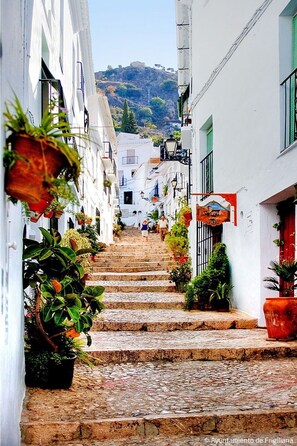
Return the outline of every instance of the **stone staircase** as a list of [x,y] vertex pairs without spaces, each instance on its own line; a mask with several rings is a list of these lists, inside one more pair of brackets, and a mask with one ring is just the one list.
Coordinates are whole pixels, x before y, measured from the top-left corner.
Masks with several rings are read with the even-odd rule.
[[173,264],[165,243],[160,241],[157,234],[150,234],[149,242],[142,241],[140,231],[128,228],[119,242],[97,256],[89,284],[101,283],[106,287],[105,309],[93,326],[93,345],[86,349],[94,358],[94,369],[82,364],[76,364],[73,386],[68,390],[53,391],[37,389],[27,389],[21,423],[23,446],[35,445],[86,446],[191,446],[233,442],[237,443],[260,444],[276,443],[297,444],[297,342],[272,342],[266,340],[266,330],[257,328],[256,320],[236,310],[229,313],[203,312],[184,312],[183,307],[184,296],[175,292],[175,287],[168,279],[168,270]]

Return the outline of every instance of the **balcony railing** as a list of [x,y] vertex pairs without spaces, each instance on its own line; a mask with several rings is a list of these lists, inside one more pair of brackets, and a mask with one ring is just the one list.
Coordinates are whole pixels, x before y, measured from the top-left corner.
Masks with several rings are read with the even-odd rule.
[[282,150],[284,150],[295,141],[297,140],[297,100],[297,68],[281,83],[282,93],[282,104],[283,108],[282,112],[283,124],[283,145]]
[[210,152],[201,162],[201,189],[202,193],[212,193],[213,191],[213,152]]
[[126,156],[128,157],[123,157],[122,159],[122,163],[123,165],[134,164],[138,164],[138,156]]
[[109,141],[105,141],[103,142],[104,146],[104,153],[103,157],[105,158],[109,158],[111,161],[113,157],[112,149],[111,145]]

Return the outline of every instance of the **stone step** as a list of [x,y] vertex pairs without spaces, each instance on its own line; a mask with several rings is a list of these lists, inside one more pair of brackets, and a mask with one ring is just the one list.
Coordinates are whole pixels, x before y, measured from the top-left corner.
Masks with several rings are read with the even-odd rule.
[[173,292],[177,289],[174,284],[168,280],[161,280],[139,281],[102,281],[104,280],[96,281],[88,280],[85,284],[92,286],[97,285],[101,285],[105,287],[105,292],[125,292],[123,293],[132,292]]
[[150,256],[144,254],[144,253],[140,253],[137,255],[133,254],[125,255],[114,256],[110,255],[102,256],[98,257],[98,255],[93,263],[95,267],[96,266],[99,266],[105,262],[107,261],[111,263],[127,263],[134,262],[132,263],[148,262],[152,262],[156,263],[161,262],[169,262],[174,263],[174,261],[169,257],[165,255],[159,255],[153,258]]
[[[151,271],[152,267],[151,263],[146,263],[148,264],[141,263],[137,266],[133,265],[131,267],[131,264],[120,265],[115,262],[110,262],[110,264],[106,265],[106,264],[99,266],[93,266],[91,270],[95,273],[104,272],[124,272],[128,273],[135,272],[142,272]],[[155,264],[154,271],[159,271],[170,270],[172,265],[168,264],[162,265],[160,264]]]
[[110,272],[92,273],[90,279],[90,280],[95,281],[141,281],[146,282],[144,281],[161,280],[169,280],[169,275],[167,271],[149,271],[147,272],[136,272],[132,273],[114,272]]
[[145,311],[141,310],[135,310],[123,311],[122,309],[108,310],[102,312],[93,324],[93,331],[138,331],[161,332],[180,330],[214,330],[243,329],[252,329],[257,327],[257,320],[247,315],[236,310],[227,313],[195,311],[188,312],[176,309],[172,310],[163,309],[159,310],[150,309]]
[[91,266],[94,268],[99,267],[110,267],[114,266],[118,268],[123,266],[128,267],[140,268],[144,266],[148,266],[151,271],[162,268],[165,270],[175,265],[173,261],[169,260],[162,260],[152,261],[147,258],[139,259],[135,259],[134,257],[129,260],[120,258],[118,259],[112,259],[108,258],[101,261],[97,261],[93,262]]
[[120,292],[116,293],[106,293],[104,300],[104,304],[106,309],[116,309],[135,310],[160,309],[183,309],[184,303],[184,294],[169,292],[171,293],[127,293]]
[[[297,428],[289,428],[285,429],[269,429],[269,431],[263,431],[255,433],[250,432],[239,434],[220,434],[212,433],[208,435],[203,434],[194,435],[196,434],[182,436],[178,435],[169,436],[159,435],[153,439],[153,444],[149,432],[145,432],[146,437],[138,436],[129,436],[129,438],[100,440],[84,441],[83,440],[67,442],[54,442],[55,446],[207,446],[208,444],[225,445],[231,444],[242,445],[297,445]],[[23,442],[22,446],[26,446]]]
[[248,437],[257,433],[272,432],[297,426],[296,370],[297,358],[239,361],[198,361],[113,364],[103,364],[91,369],[79,363],[75,365],[74,382],[71,390],[54,390],[28,389],[25,401],[21,425],[23,445],[51,445],[60,443],[65,444],[75,442],[90,446],[91,441],[116,440],[126,441],[125,446],[134,445],[129,439],[150,440],[150,445],[155,445],[159,438],[166,437],[168,441],[164,445],[175,445],[172,440],[177,435],[180,439],[194,433],[199,440],[199,435],[208,435],[209,442],[218,435],[223,434],[229,437],[239,434]]
[[[291,342],[284,342],[266,341],[267,334],[265,329],[239,329],[235,330],[182,331],[166,332],[143,332],[131,331],[123,332],[119,331],[111,332],[92,332],[92,346],[84,348],[95,358],[99,358],[99,363],[116,363],[162,361],[170,361],[174,362],[203,360],[204,361],[237,360],[265,359],[289,357],[297,357],[297,341]],[[98,364],[95,359],[93,364]]]

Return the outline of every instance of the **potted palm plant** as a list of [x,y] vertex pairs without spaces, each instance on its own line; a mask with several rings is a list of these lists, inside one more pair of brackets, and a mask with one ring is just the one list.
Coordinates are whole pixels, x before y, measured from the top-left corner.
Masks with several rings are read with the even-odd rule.
[[84,268],[78,260],[80,254],[87,250],[77,250],[61,245],[61,235],[55,231],[50,232],[40,228],[43,237],[41,242],[28,239],[23,240],[25,248],[23,253],[24,265],[25,316],[25,341],[26,351],[25,356],[26,376],[25,380],[28,386],[47,388],[66,388],[71,387],[75,356],[85,359],[86,355],[81,348],[80,334],[85,334],[88,346],[92,341],[89,333],[94,319],[103,308],[102,300],[104,287],[100,286],[88,287],[84,281]]
[[297,287],[297,261],[294,259],[286,259],[279,262],[277,261],[272,261],[269,268],[274,274],[274,276],[265,277],[264,280],[266,288],[279,292],[279,297],[267,297],[264,302],[263,309],[265,317],[268,336],[268,339],[288,341],[297,338],[297,300],[294,296],[294,292]]
[[29,203],[38,203],[44,195],[48,193],[52,184],[52,180],[62,175],[67,181],[73,180],[77,187],[81,166],[80,158],[75,148],[70,146],[67,141],[76,136],[70,129],[65,112],[55,111],[55,104],[51,103],[43,116],[39,126],[32,124],[16,96],[13,101],[5,104],[4,119],[4,126],[8,132],[7,141],[7,146],[4,152],[4,164],[6,168],[5,183],[5,192],[15,200],[20,200]]

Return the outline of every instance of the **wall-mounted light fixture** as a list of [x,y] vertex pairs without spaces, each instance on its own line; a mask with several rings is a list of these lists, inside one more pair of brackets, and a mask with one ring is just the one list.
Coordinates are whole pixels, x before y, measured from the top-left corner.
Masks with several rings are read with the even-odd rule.
[[[189,199],[191,194],[191,156],[190,149],[183,149],[181,143],[178,141],[172,135],[160,145],[160,161],[177,161],[185,165],[189,166],[188,178],[187,195],[187,203]],[[175,197],[175,191],[176,187],[173,187],[174,191],[173,197]]]
[[149,198],[147,198],[146,199],[145,194],[142,190],[140,193],[141,199],[148,201],[149,201]]
[[172,135],[160,145],[160,160],[163,161],[177,161],[181,163],[186,165],[190,165],[191,163],[190,150],[184,149],[182,147],[181,142],[177,141]]

